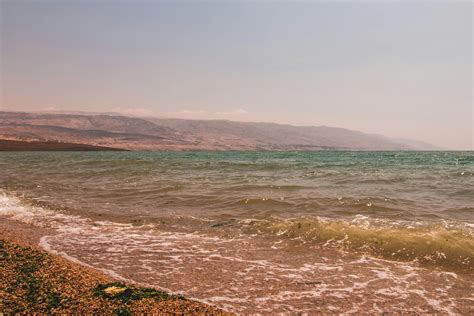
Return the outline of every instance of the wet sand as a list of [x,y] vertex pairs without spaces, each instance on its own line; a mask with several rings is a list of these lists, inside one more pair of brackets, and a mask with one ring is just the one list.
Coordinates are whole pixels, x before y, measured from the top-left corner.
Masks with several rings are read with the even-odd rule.
[[131,315],[133,313],[212,314],[224,314],[221,310],[205,304],[185,299],[180,296],[174,296],[158,290],[147,288],[142,288],[135,285],[122,283],[117,280],[94,269],[67,260],[61,257],[46,252],[37,245],[43,235],[54,233],[51,229],[42,228],[0,217],[0,313],[12,314],[19,313],[87,313]]

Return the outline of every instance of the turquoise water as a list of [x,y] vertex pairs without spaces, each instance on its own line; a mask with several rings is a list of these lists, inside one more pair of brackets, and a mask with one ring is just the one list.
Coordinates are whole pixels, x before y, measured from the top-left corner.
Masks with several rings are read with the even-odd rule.
[[1,189],[59,207],[90,214],[117,217],[150,218],[171,214],[200,216],[211,219],[226,218],[265,218],[270,216],[291,217],[310,215],[340,218],[360,214],[376,218],[413,221],[422,220],[452,220],[472,223],[474,206],[474,154],[469,152],[299,152],[145,153],[125,152],[101,153],[1,153],[0,166],[3,171],[0,180]]

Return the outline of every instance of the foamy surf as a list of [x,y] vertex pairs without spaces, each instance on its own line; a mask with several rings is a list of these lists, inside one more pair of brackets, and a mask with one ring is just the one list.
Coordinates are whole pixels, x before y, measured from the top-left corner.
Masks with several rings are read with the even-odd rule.
[[250,222],[245,225],[247,229],[255,230],[261,233],[269,233],[281,237],[311,242],[327,247],[336,247],[391,260],[408,261],[423,265],[439,267],[445,269],[470,273],[474,273],[474,241],[472,228],[463,223],[459,223],[442,221],[434,223],[417,223],[402,221],[373,220],[366,216],[358,215],[352,219],[346,220],[337,220],[318,217],[304,217],[288,219],[278,219]]
[[409,263],[403,263],[362,256],[336,248],[326,248],[316,243],[308,243],[301,239],[275,238],[271,235],[237,234],[226,235],[206,233],[167,231],[152,225],[137,226],[106,221],[98,221],[26,204],[17,198],[2,194],[0,198],[0,214],[5,217],[44,227],[53,228],[57,233],[41,238],[41,245],[47,250],[106,272],[118,278],[165,289],[217,305],[231,311],[246,313],[295,312],[391,312],[446,313],[450,314],[471,312],[473,302],[471,276],[416,267]]

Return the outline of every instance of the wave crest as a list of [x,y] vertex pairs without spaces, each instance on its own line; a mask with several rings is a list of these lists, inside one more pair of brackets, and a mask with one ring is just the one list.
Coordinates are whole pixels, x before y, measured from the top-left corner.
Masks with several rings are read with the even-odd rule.
[[254,222],[250,225],[262,233],[268,233],[287,238],[298,238],[308,241],[319,243],[325,247],[340,247],[347,250],[364,253],[391,260],[416,262],[423,265],[438,266],[451,270],[469,272],[474,272],[474,240],[470,231],[459,227],[454,228],[441,224],[409,226],[378,224],[368,221],[366,217],[358,216],[351,222],[331,220],[331,221],[310,217],[272,221],[262,221]]

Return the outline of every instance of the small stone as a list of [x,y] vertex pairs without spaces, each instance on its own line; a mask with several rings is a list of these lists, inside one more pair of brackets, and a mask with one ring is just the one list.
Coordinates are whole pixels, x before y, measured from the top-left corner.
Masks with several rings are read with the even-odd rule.
[[109,295],[114,296],[122,293],[128,288],[124,287],[120,287],[112,286],[105,289],[104,290],[105,293]]

